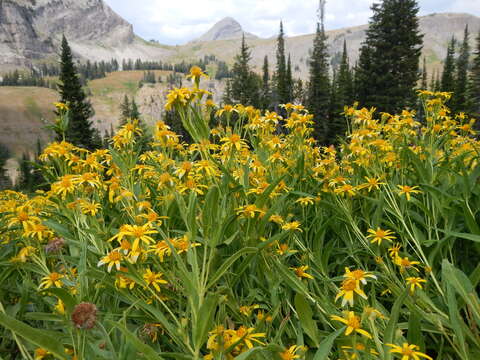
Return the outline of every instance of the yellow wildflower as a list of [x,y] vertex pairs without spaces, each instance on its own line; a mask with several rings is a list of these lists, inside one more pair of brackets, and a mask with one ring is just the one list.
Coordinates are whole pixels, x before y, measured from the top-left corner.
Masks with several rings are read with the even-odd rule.
[[395,264],[401,267],[400,271],[402,272],[406,270],[404,269],[408,269],[411,268],[417,272],[418,272],[418,269],[414,266],[420,264],[420,262],[416,261],[412,261],[407,258],[409,257],[403,257],[405,258],[400,257],[396,257],[394,260]]
[[289,268],[292,270],[294,270],[295,273],[300,279],[305,278],[310,279],[314,279],[314,277],[306,272],[309,268],[309,266],[305,266],[307,265],[294,268],[296,267]]
[[365,285],[367,282],[366,278],[378,279],[377,278],[377,277],[371,273],[363,270],[359,269],[352,271],[349,270],[349,268],[345,268],[345,272],[344,277],[348,279],[352,279],[356,281],[358,285],[359,281],[360,282]]
[[282,360],[288,360],[299,359],[301,356],[297,353],[306,351],[306,347],[304,346],[292,345],[287,349],[286,350],[278,354]]
[[337,316],[331,316],[331,320],[338,321],[343,323],[348,326],[347,327],[345,333],[345,335],[349,335],[353,333],[354,332],[358,333],[366,337],[371,339],[372,337],[368,332],[362,329],[361,328],[361,321],[360,317],[356,316],[353,311],[348,311],[345,318],[344,318]]
[[56,272],[51,272],[50,274],[42,278],[42,280],[40,284],[39,289],[46,289],[51,287],[54,286],[58,288],[62,287],[63,283],[62,283],[61,279],[65,277],[65,276]]
[[419,188],[418,186],[398,185],[397,185],[399,189],[399,194],[401,195],[405,195],[408,202],[409,201],[411,200],[411,194],[421,193],[421,191],[419,190],[415,190]]
[[401,355],[402,356],[401,360],[420,360],[420,358],[424,358],[430,360],[434,360],[431,357],[419,351],[419,346],[412,344],[404,343],[400,346],[393,344],[385,344],[390,347],[391,347],[390,353],[397,354]]
[[300,225],[301,225],[299,221],[295,221],[287,223],[286,223],[282,225],[282,229],[286,231],[297,231],[302,232]]
[[415,292],[415,288],[418,287],[419,289],[423,289],[422,283],[426,283],[426,280],[419,277],[410,277],[406,278],[406,280],[407,283],[410,287],[410,292],[413,294]]
[[368,234],[366,238],[372,238],[370,243],[378,243],[378,245],[381,245],[382,240],[386,240],[391,242],[392,240],[396,238],[396,237],[392,235],[394,233],[390,230],[384,230],[378,227],[377,228],[376,230],[370,229],[368,229],[369,236]]
[[314,204],[314,198],[312,197],[301,197],[294,202],[299,203],[303,206],[311,205]]
[[107,264],[108,264],[107,270],[109,273],[114,265],[119,272],[120,268],[120,262],[122,258],[122,254],[118,251],[114,250],[109,253],[109,254],[105,256],[98,262],[97,266],[101,266]]
[[348,303],[352,307],[354,303],[354,294],[356,293],[363,298],[367,300],[367,296],[360,287],[360,286],[357,280],[351,278],[347,278],[347,279],[343,281],[341,286],[340,291],[335,298],[335,302],[341,297],[343,297],[342,306],[344,306]]
[[47,350],[42,348],[37,348],[34,352],[34,360],[41,360],[50,355],[52,353]]

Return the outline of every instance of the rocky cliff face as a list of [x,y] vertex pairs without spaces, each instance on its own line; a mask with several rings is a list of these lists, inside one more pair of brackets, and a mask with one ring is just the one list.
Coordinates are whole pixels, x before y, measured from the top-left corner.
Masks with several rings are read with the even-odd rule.
[[223,40],[240,39],[244,35],[248,38],[256,38],[256,36],[252,34],[244,32],[241,25],[234,19],[230,17],[226,17],[220,21],[215,24],[209,31],[194,41],[197,42]]
[[126,21],[115,13],[101,0],[36,0],[31,7],[34,14],[34,26],[38,33],[45,37],[60,38],[64,33],[72,42],[96,42],[105,46],[116,46],[129,44],[133,42],[134,38],[132,26]]
[[[43,59],[56,60],[59,44],[62,34],[66,35],[75,54],[80,58],[93,60],[126,59],[161,60],[170,62],[193,61],[210,54],[231,64],[238,52],[241,38],[244,33],[242,27],[235,19],[228,17],[220,21],[201,37],[183,46],[170,47],[147,42],[135,36],[131,25],[117,14],[102,0],[0,0],[0,71],[31,64]],[[433,68],[439,69],[445,56],[448,43],[452,36],[462,40],[465,24],[470,27],[472,46],[480,27],[480,18],[469,14],[433,14],[419,18],[421,30],[425,35],[423,53],[427,60],[429,71]],[[352,64],[358,59],[359,49],[365,37],[367,25],[327,31],[330,52],[333,65],[339,61],[339,54],[346,39],[350,60]],[[286,51],[291,54],[295,77],[306,78],[308,74],[308,59],[313,40],[313,34],[286,38]],[[263,39],[245,32],[252,54],[252,65],[260,72],[265,55],[274,61],[276,49],[276,38]]]
[[28,65],[38,60],[56,57],[57,50],[63,33],[67,37],[74,52],[79,57],[94,60],[109,59],[113,57],[120,58],[137,58],[152,59],[167,55],[169,50],[145,42],[135,36],[131,25],[117,14],[101,0],[0,0],[0,51],[2,55],[0,59],[0,69],[4,70],[11,67]]
[[33,10],[29,4],[22,1],[4,0],[0,2],[0,52],[2,55],[0,58],[0,66],[4,67],[13,66],[23,66],[30,60],[43,58],[45,54],[52,53],[54,49],[51,39],[41,37],[33,25],[35,15]]
[[[442,13],[419,17],[420,29],[424,36],[423,56],[426,57],[429,75],[433,69],[440,70],[446,54],[448,44],[453,35],[460,42],[463,38],[463,33],[466,25],[469,25],[471,45],[473,49],[476,37],[480,30],[480,17],[469,14],[451,13]],[[359,26],[327,31],[329,51],[332,63],[335,65],[339,63],[344,40],[346,40],[351,65],[357,61],[361,44],[365,39],[365,35],[368,25]],[[182,54],[187,54],[191,59],[201,58],[205,55],[214,55],[220,59],[231,63],[240,48],[240,40],[238,39],[208,41],[201,43],[190,43],[182,47]],[[308,61],[313,43],[314,35],[310,34],[286,38],[286,50],[291,56],[295,77],[306,79],[308,75]],[[247,41],[251,51],[251,64],[257,71],[261,72],[264,57],[268,56],[271,61],[275,61],[277,41],[275,37],[268,39],[252,38]]]

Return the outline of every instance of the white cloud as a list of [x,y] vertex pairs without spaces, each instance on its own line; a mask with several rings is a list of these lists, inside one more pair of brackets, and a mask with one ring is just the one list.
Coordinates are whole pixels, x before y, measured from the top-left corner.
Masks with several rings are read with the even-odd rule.
[[[174,44],[181,44],[200,36],[218,21],[227,16],[231,16],[241,23],[244,30],[262,37],[270,37],[277,34],[279,21],[283,19],[286,34],[290,36],[313,32],[315,28],[318,0],[135,0],[105,0],[116,12],[134,25],[134,29],[137,34],[147,39],[158,39],[161,43]],[[331,29],[364,24],[368,22],[371,13],[370,7],[374,0],[327,0],[326,28]],[[420,0],[421,14],[436,12],[468,12],[480,16],[480,0]]]

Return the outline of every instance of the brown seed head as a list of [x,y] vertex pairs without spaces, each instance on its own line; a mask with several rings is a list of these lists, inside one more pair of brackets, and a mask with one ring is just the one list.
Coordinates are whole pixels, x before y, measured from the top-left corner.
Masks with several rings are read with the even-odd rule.
[[60,237],[57,237],[48,242],[48,243],[45,247],[45,252],[48,253],[52,252],[56,252],[60,251],[63,247],[65,243],[65,241],[64,239]]
[[97,318],[97,308],[94,304],[90,303],[81,303],[76,305],[72,314],[72,320],[76,327],[80,329],[92,329],[95,325]]

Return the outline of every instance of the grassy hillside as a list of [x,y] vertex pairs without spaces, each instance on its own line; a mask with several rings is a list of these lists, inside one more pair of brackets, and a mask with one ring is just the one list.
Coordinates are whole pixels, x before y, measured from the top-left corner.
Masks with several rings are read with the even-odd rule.
[[[122,72],[116,72],[108,74],[105,78],[94,80],[89,82],[89,88],[92,94],[91,99],[95,111],[95,115],[93,119],[94,126],[98,128],[102,133],[110,130],[111,124],[114,128],[117,125],[120,114],[119,104],[121,104],[125,95],[130,97],[134,97],[137,102],[142,100],[136,98],[139,91],[139,83],[143,78],[143,71],[126,71]],[[164,81],[169,72],[165,71],[154,71],[157,79],[160,75]],[[144,85],[144,87],[150,87],[150,85]]]
[[15,156],[20,156],[25,149],[34,150],[38,138],[45,144],[50,138],[44,127],[46,122],[52,121],[54,117],[53,110],[53,103],[58,97],[55,91],[46,88],[28,87],[0,87],[0,141],[8,147]]
[[[11,151],[14,157],[19,158],[24,151],[35,151],[37,138],[41,138],[42,143],[46,143],[52,137],[44,128],[46,122],[51,122],[54,118],[53,110],[54,110],[53,102],[58,101],[58,94],[53,90],[45,88],[29,87],[0,87],[0,142],[5,144]],[[146,122],[152,124],[162,116],[166,95],[170,86],[166,83],[166,76],[171,72],[165,71],[155,71],[156,78],[162,76],[162,83],[152,84],[146,84],[140,88],[139,83],[143,78],[143,71],[125,71],[110,73],[104,78],[90,81],[88,87],[91,97],[90,97],[95,113],[92,119],[93,124],[103,135],[105,131],[110,131],[111,127],[116,128],[120,115],[119,105],[122,103],[124,96],[134,97]],[[212,80],[206,82],[208,89],[221,96],[224,88],[223,82]]]

